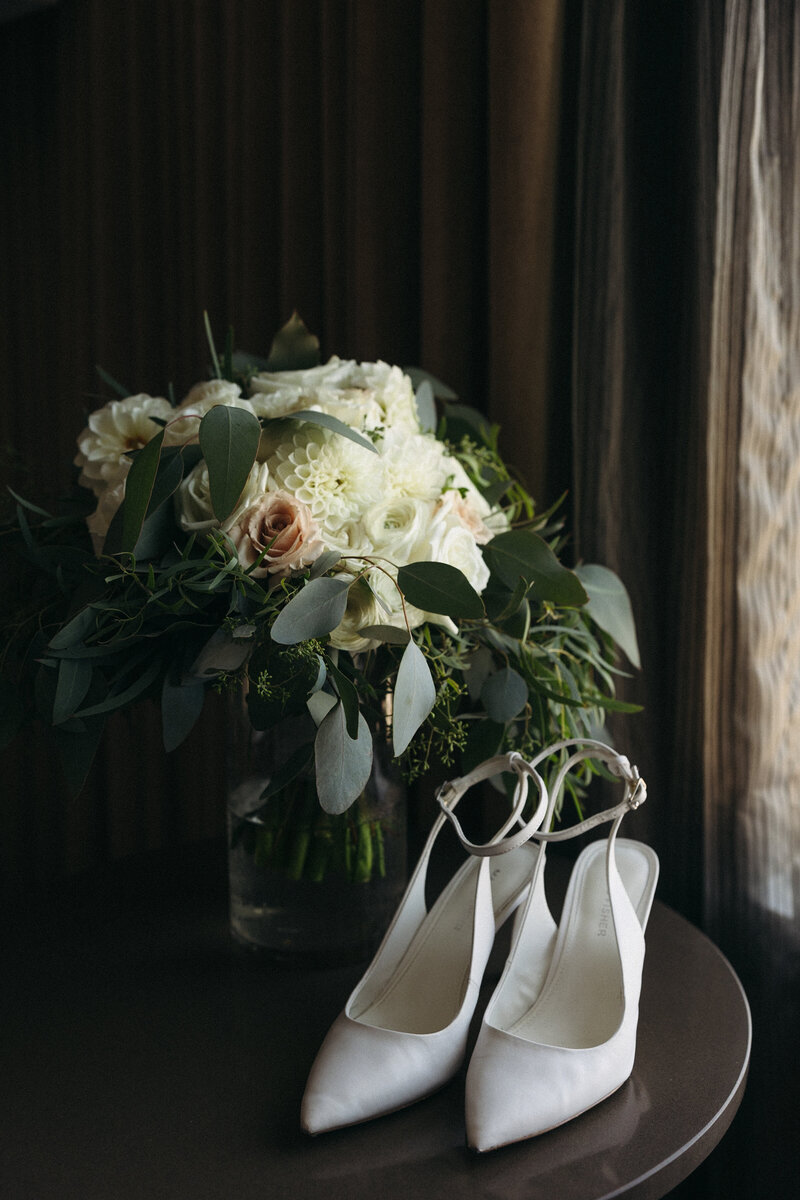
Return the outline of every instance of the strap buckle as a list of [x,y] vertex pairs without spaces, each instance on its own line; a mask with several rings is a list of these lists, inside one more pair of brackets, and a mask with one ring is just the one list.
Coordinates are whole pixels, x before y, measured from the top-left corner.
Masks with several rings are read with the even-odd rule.
[[456,796],[456,789],[452,781],[446,781],[441,784],[436,793],[436,801],[442,809],[449,812],[452,801]]
[[633,778],[628,781],[628,794],[626,798],[627,804],[629,809],[634,810],[638,809],[644,802],[647,796],[647,789],[645,781],[640,777],[637,767],[632,767]]

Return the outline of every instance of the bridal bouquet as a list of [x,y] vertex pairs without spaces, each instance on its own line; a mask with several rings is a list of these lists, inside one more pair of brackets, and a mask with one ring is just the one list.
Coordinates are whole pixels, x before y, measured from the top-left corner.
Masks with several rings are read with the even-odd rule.
[[562,536],[553,512],[541,513],[497,453],[497,429],[431,376],[378,362],[319,361],[319,344],[296,316],[276,335],[267,361],[233,352],[231,336],[220,354],[208,329],[213,377],[195,386],[182,401],[118,390],[119,396],[92,413],[77,440],[76,465],[86,504],[55,515],[17,495],[13,529],[31,581],[5,605],[2,706],[6,736],[33,714],[54,729],[70,786],[80,788],[109,714],[150,696],[160,704],[166,750],[179,746],[199,717],[208,689],[246,688],[250,722],[256,730],[279,730],[286,719],[303,717],[309,734],[270,784],[270,796],[309,770],[324,813],[341,814],[360,796],[371,771],[374,731],[389,722],[392,754],[409,779],[426,770],[433,759],[464,769],[501,749],[530,754],[555,736],[595,735],[614,699],[618,646],[638,666],[636,640],[627,594],[614,573],[596,564],[569,569],[559,558]]

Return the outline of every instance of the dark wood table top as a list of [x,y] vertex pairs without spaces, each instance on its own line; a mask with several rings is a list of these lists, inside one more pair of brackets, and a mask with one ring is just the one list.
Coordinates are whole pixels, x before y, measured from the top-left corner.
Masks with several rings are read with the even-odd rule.
[[[359,1127],[310,1139],[299,1129],[298,1112],[306,1075],[322,1038],[363,968],[316,970],[277,968],[233,946],[229,937],[223,881],[206,848],[186,848],[177,870],[146,860],[129,863],[6,915],[2,979],[0,1193],[12,1200],[232,1200],[337,1200],[478,1197],[529,1200],[592,1200],[621,1195],[640,1198],[664,1197],[710,1153],[730,1125],[744,1090],[750,1047],[750,1016],[744,993],[729,964],[703,934],[657,900],[650,918],[636,1067],[621,1091],[575,1121],[530,1141],[477,1157],[464,1147],[463,1072],[438,1094],[404,1111]],[[499,976],[504,950],[502,933],[484,981],[487,994]]]

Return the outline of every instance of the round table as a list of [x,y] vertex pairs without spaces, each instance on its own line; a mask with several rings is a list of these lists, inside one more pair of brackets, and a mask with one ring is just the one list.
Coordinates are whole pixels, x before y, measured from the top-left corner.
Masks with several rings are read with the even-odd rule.
[[[657,900],[649,920],[636,1067],[631,1078],[615,1095],[569,1124],[526,1142],[478,1157],[464,1147],[463,1072],[438,1094],[404,1111],[364,1125],[311,1139],[300,1131],[297,1115],[305,1080],[319,1043],[363,969],[306,970],[275,967],[231,944],[218,848],[185,848],[183,870],[147,859],[118,866],[100,878],[77,883],[8,924],[2,985],[2,1138],[0,1142],[0,1194],[16,1200],[128,1200],[309,1200],[478,1197],[529,1200],[597,1200],[614,1196],[664,1197],[710,1153],[730,1124],[744,1091],[752,1030],[747,1000],[729,964],[703,934]],[[484,981],[487,995],[497,980],[506,948],[501,934]]]

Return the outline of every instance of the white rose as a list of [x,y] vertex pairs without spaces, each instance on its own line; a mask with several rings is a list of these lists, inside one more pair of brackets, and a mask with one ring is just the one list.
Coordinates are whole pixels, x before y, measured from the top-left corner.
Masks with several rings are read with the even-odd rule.
[[443,502],[452,504],[452,509],[466,527],[470,529],[479,543],[484,544],[496,535],[509,529],[509,522],[505,513],[499,508],[493,508],[471,481],[460,461],[450,457],[449,461],[451,468],[448,491],[443,496]]
[[440,512],[430,531],[428,546],[430,559],[448,564],[460,570],[478,593],[483,591],[489,580],[489,571],[473,535],[458,519],[445,512]]
[[[447,491],[439,502],[439,509],[442,513],[453,516],[471,535],[478,544],[486,544],[495,535],[483,519],[491,517],[489,507],[480,495],[472,489],[463,495],[458,491]],[[485,505],[485,512],[480,511]]]
[[[205,461],[201,460],[180,483],[175,494],[175,515],[180,528],[187,532],[201,532],[221,527],[214,515],[210,495],[208,468]],[[236,522],[240,514],[269,489],[269,473],[266,465],[256,463],[251,469],[235,510],[223,525],[226,529]]]
[[358,430],[370,432],[396,426],[413,433],[420,430],[411,380],[399,369],[380,362],[359,364],[351,360],[341,360],[334,356],[325,364],[305,370],[257,374],[251,381],[251,400],[258,415],[271,418],[285,416],[297,411],[311,409],[329,414]]
[[229,530],[229,535],[236,549],[239,560],[245,568],[249,568],[263,555],[260,563],[252,572],[253,577],[263,577],[270,574],[280,577],[299,571],[312,564],[325,548],[318,525],[314,520],[307,506],[285,491],[275,491],[263,495],[241,513],[237,521]]
[[347,606],[343,619],[330,635],[331,644],[336,648],[357,653],[373,648],[380,643],[361,635],[361,629],[376,625],[389,625],[398,628],[414,628],[425,620],[425,614],[413,606],[406,603],[405,607],[393,574],[375,569],[370,571],[349,589]]
[[87,426],[77,438],[78,452],[73,462],[81,468],[80,483],[94,491],[99,499],[108,487],[116,488],[120,481],[120,471],[126,474],[131,462],[127,452],[143,448],[159,431],[160,427],[152,418],[168,421],[175,411],[166,399],[141,393],[121,400],[112,400],[89,416]]
[[356,653],[375,647],[378,643],[361,635],[359,630],[382,622],[383,614],[366,579],[362,579],[355,582],[349,589],[345,613],[340,623],[330,634],[330,642],[336,648]]
[[200,420],[211,409],[220,405],[243,409],[256,416],[252,402],[242,396],[240,386],[227,380],[216,379],[196,384],[173,413],[167,433],[167,441],[185,442],[197,439]]

